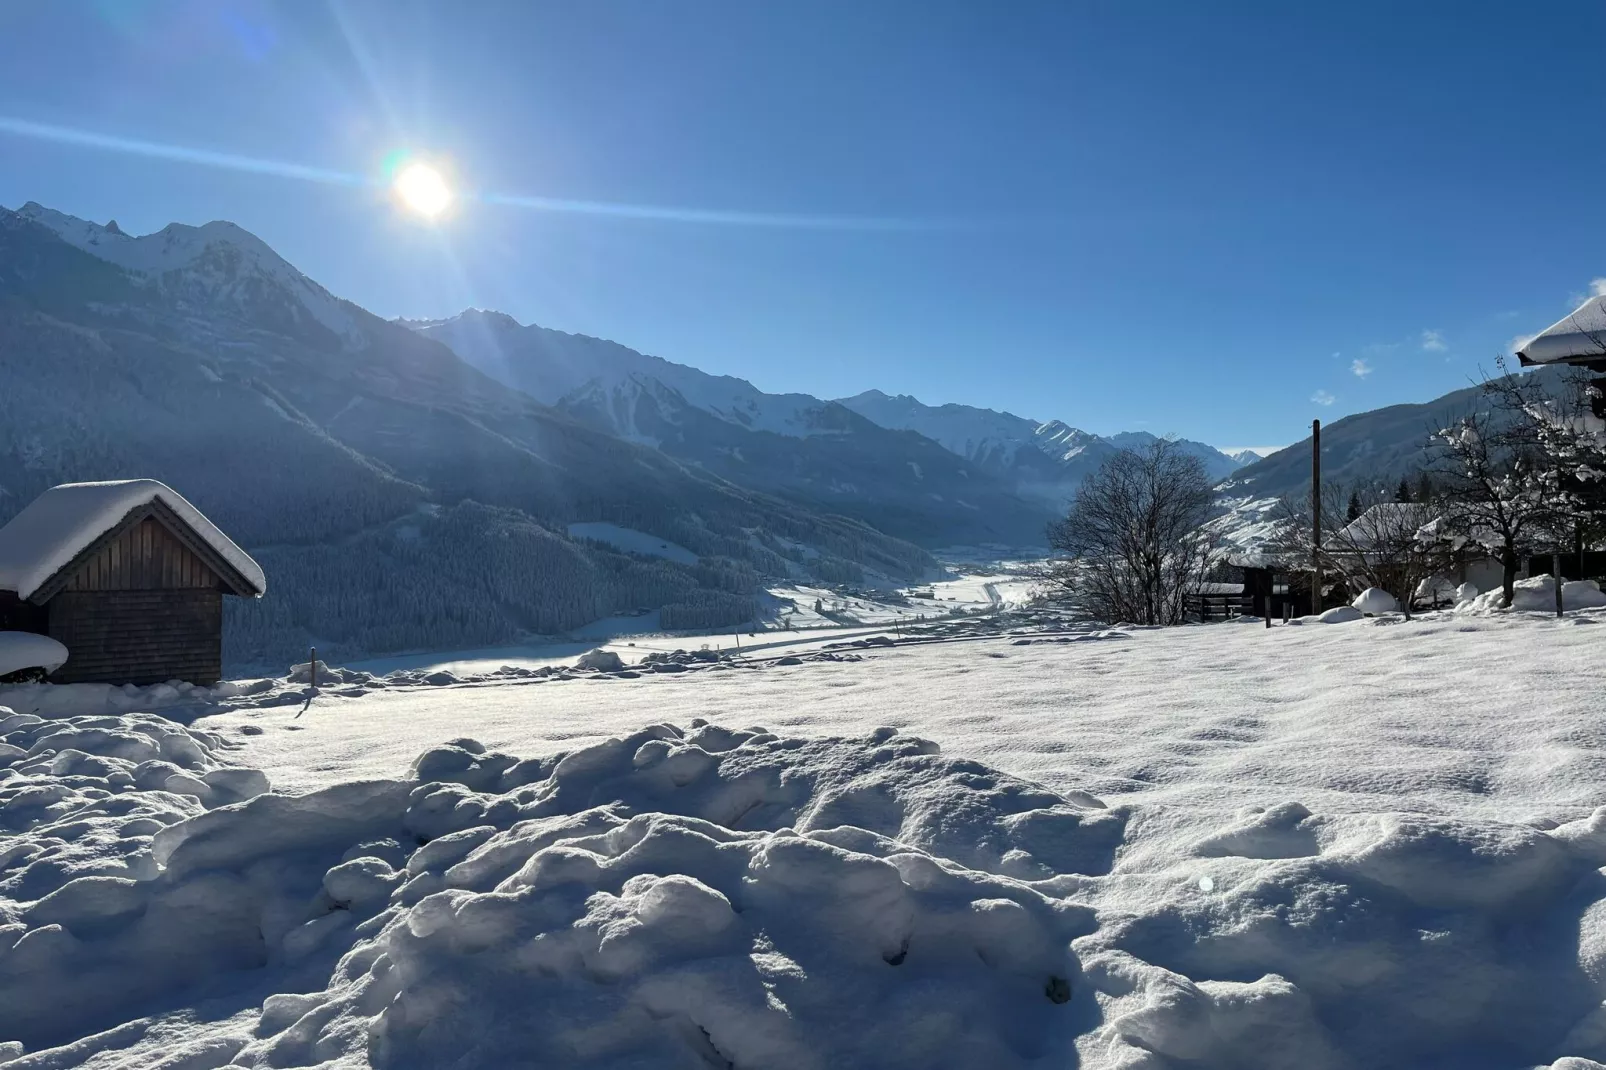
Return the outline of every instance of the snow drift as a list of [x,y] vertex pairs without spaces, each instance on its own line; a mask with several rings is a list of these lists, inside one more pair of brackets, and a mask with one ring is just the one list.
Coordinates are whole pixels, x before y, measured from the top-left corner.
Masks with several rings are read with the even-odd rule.
[[[286,975],[322,962],[323,991],[279,991],[237,1033],[207,1043],[236,1065],[296,1068],[348,1057],[373,1066],[1024,1066],[1068,1061],[1088,1008],[1070,940],[1095,928],[1092,910],[1064,901],[1078,874],[1108,871],[1125,821],[1086,795],[1061,796],[970,762],[942,757],[932,743],[883,730],[866,739],[783,740],[761,730],[660,726],[563,756],[521,761],[463,739],[421,755],[408,780],[348,784],[298,797],[269,794],[208,811],[208,803],[255,788],[214,763],[218,744],[155,718],[89,718],[65,728],[22,715],[9,719],[6,817],[35,844],[58,838],[65,825],[87,846],[78,865],[31,853],[4,859],[0,957],[0,1038],[38,1048],[181,1005],[184,988],[241,969]],[[98,786],[68,789],[62,779],[93,766]],[[153,752],[187,760],[189,773],[166,770]]]
[[65,646],[50,637],[33,633],[12,631],[0,631],[0,677],[26,670],[39,669],[48,673],[57,669],[67,661],[69,655]]
[[[1556,605],[1555,579],[1548,574],[1515,581],[1510,611],[1555,613]],[[1562,594],[1564,611],[1572,611],[1606,606],[1606,596],[1594,580],[1563,581]],[[1458,610],[1477,613],[1492,613],[1506,610],[1503,589],[1498,588],[1476,596],[1457,606]]]
[[1585,1068],[1606,1057],[1605,810],[1557,827],[1419,813],[1325,812],[1292,801],[1246,808],[1199,838],[1178,840],[1166,806],[1110,807],[1080,790],[1050,791],[886,728],[855,738],[788,739],[758,728],[658,724],[572,752],[522,759],[462,738],[427,750],[400,779],[345,782],[297,797],[268,793],[260,773],[227,765],[224,740],[146,714],[50,721],[15,714],[0,723],[0,1021],[0,1055],[19,1054],[23,1070],[110,1065],[182,1067],[656,1067],[1247,1068]]

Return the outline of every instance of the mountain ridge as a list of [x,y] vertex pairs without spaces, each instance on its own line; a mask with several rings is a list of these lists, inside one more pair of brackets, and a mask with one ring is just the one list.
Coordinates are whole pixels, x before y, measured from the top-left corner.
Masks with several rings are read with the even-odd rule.
[[[750,431],[764,431],[795,439],[838,436],[845,454],[857,443],[860,466],[871,466],[870,451],[908,453],[885,475],[947,476],[928,508],[952,501],[969,510],[983,508],[955,492],[969,479],[971,490],[984,479],[1025,503],[1031,519],[999,525],[995,539],[1030,530],[1036,542],[1046,519],[1063,508],[1083,479],[1120,448],[1153,440],[1145,431],[1103,438],[1056,420],[1037,422],[1005,412],[952,403],[928,407],[909,394],[889,395],[877,389],[834,400],[796,393],[769,394],[745,379],[712,373],[639,352],[620,343],[528,324],[498,311],[471,309],[449,319],[398,321],[418,332],[442,341],[467,362],[500,381],[619,436],[664,449],[739,481],[755,478],[740,442],[706,424],[693,433],[685,410],[694,409]],[[1204,463],[1213,481],[1239,468],[1240,461],[1202,443],[1177,440]],[[964,463],[961,467],[873,434],[870,428],[917,434]],[[820,502],[853,511],[863,507],[827,493]],[[817,443],[796,447],[808,466],[808,454],[832,449]],[[781,481],[765,489],[798,494],[803,488]],[[872,511],[854,513],[879,526],[888,519]],[[720,441],[716,456],[692,440]],[[883,498],[889,494],[885,480],[875,490]],[[909,534],[894,520],[895,533]]]
[[[823,582],[921,578],[936,568],[928,553],[865,524],[736,485],[709,471],[599,431],[472,368],[442,345],[329,294],[249,233],[232,225],[174,226],[139,238],[37,207],[0,213],[0,468],[0,523],[55,482],[148,476],[174,485],[259,558],[274,579],[263,601],[229,605],[229,664],[281,666],[314,644],[332,656],[490,645],[559,632],[640,606],[661,607],[685,628],[750,621],[763,576],[801,575]],[[610,523],[689,548],[695,564],[638,558],[567,534],[568,524]]]
[[408,323],[409,328],[447,345],[466,362],[506,384],[599,430],[642,443],[735,483],[860,520],[884,532],[928,546],[955,544],[1041,545],[1052,509],[1016,494],[1012,487],[922,435],[883,427],[839,403],[803,394],[769,394],[734,376],[720,376],[651,356],[610,341],[520,323],[504,314],[472,310],[446,320]]

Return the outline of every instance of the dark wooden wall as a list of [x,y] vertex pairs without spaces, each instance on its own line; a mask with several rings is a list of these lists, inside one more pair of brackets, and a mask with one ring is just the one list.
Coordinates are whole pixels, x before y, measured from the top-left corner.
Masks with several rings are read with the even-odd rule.
[[177,680],[210,684],[221,677],[222,593],[219,575],[157,519],[147,516],[110,540],[77,567],[64,588],[48,602],[48,634],[68,647],[69,661],[50,678],[59,683],[93,682],[146,684]]
[[0,590],[0,631],[19,631],[45,634],[48,628],[48,611],[44,608],[18,598],[14,592]]
[[147,684],[178,680],[207,685],[221,678],[222,594],[217,589],[174,590],[64,591],[49,602],[49,634],[68,647],[69,661],[50,678],[59,683],[95,682]]
[[218,588],[219,579],[215,572],[156,519],[149,516],[120,534],[81,566],[67,583],[66,591],[108,591]]

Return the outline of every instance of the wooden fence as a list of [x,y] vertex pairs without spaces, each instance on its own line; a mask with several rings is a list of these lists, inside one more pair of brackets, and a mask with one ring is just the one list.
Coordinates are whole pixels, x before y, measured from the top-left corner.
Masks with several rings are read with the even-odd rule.
[[1250,598],[1247,594],[1240,593],[1191,593],[1186,596],[1186,605],[1188,614],[1204,622],[1234,619],[1251,611]]

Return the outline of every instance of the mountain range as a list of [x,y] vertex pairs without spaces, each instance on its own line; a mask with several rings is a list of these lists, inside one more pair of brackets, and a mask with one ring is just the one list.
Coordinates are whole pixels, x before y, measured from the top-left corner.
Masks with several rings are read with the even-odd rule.
[[[608,341],[522,324],[500,313],[472,310],[442,321],[387,321],[329,293],[248,232],[227,222],[171,226],[140,238],[31,203],[0,217],[0,523],[55,482],[145,476],[169,481],[256,555],[269,573],[269,597],[229,608],[229,665],[280,666],[312,645],[333,656],[490,645],[565,631],[613,614],[657,610],[666,627],[724,627],[754,619],[762,586],[779,579],[829,583],[908,583],[936,572],[931,550],[953,544],[1031,547],[1087,475],[1115,451],[1153,441],[1146,431],[1098,437],[1066,423],[871,391],[840,399],[763,392],[747,381],[669,362]],[[1335,423],[1323,440],[1336,470],[1408,466],[1420,413],[1398,406]],[[1290,491],[1301,476],[1297,447],[1263,460],[1183,442],[1235,494]]]
[[[314,644],[329,655],[478,646],[564,631],[621,611],[655,609],[683,627],[720,626],[754,618],[754,595],[765,577],[790,576],[823,582],[908,581],[934,572],[928,552],[859,521],[746,488],[649,447],[597,430],[468,366],[444,345],[332,296],[246,232],[227,223],[171,227],[139,238],[30,204],[0,219],[0,523],[55,482],[147,476],[171,483],[257,556],[269,575],[269,595],[257,603],[230,602],[227,659],[232,666],[282,665]],[[569,525],[598,523],[674,543],[690,560],[645,557],[569,533]]]
[[[804,394],[769,394],[740,378],[714,375],[603,340],[521,323],[502,313],[472,309],[448,320],[399,322],[450,347],[465,363],[600,430],[655,448],[738,482],[863,519],[890,533],[930,545],[963,541],[1039,545],[1045,520],[1065,508],[1081,481],[1115,452],[1154,441],[1154,435],[1135,431],[1102,438],[1055,420],[1044,422],[958,403],[930,407],[907,395],[891,396],[875,390],[832,401]],[[1229,455],[1203,443],[1182,440],[1181,446],[1200,458],[1212,479],[1222,479],[1256,458],[1253,454]]]

